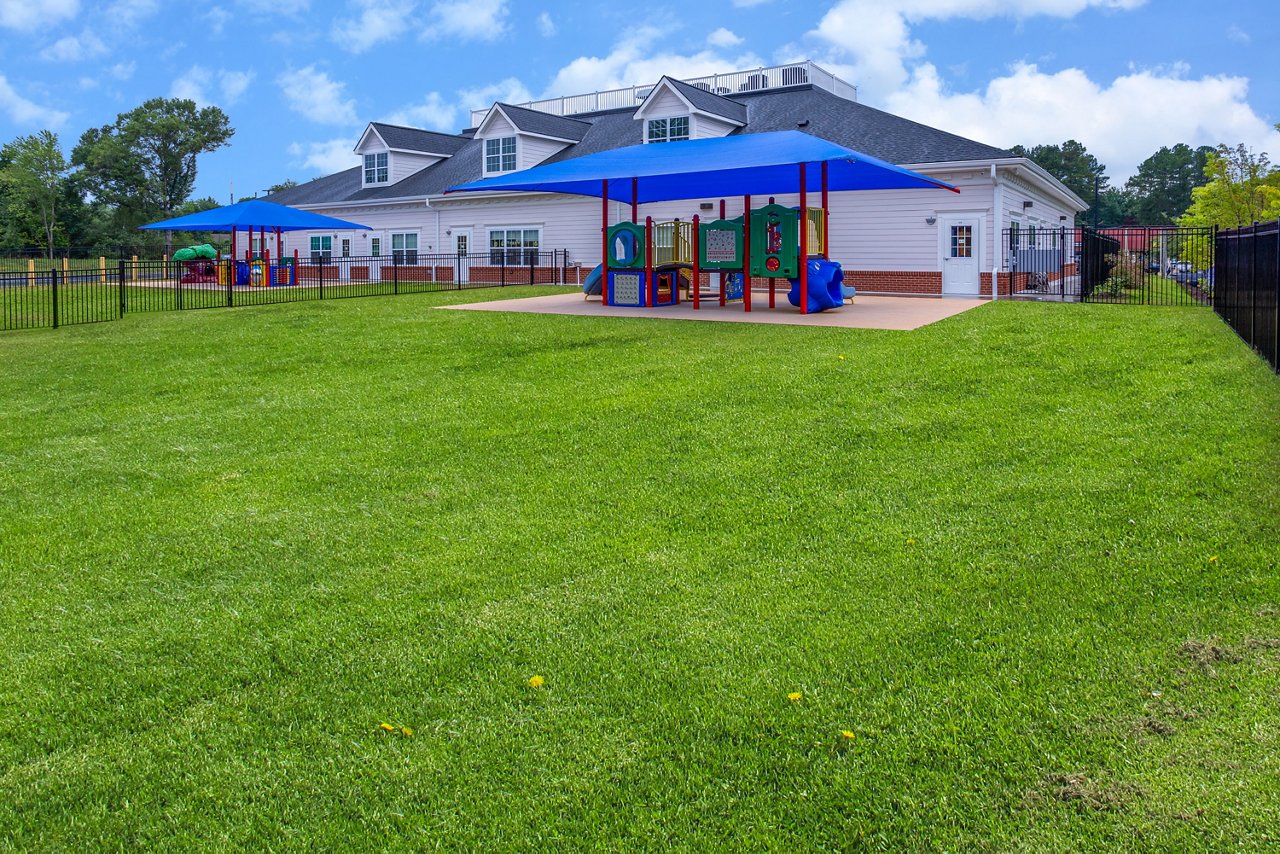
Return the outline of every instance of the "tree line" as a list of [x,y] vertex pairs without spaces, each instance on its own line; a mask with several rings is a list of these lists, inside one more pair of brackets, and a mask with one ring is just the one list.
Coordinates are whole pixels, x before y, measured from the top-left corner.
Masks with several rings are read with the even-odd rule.
[[1012,151],[1035,162],[1091,206],[1089,210],[1076,215],[1076,225],[1120,226],[1125,225],[1164,225],[1233,227],[1280,218],[1280,170],[1272,166],[1266,153],[1255,153],[1243,144],[1195,147],[1183,143],[1162,147],[1140,164],[1136,173],[1120,186],[1113,185],[1103,164],[1079,142],[1072,139],[1060,144],[1012,147]]
[[131,111],[119,114],[114,123],[84,131],[67,159],[57,134],[47,130],[16,138],[0,148],[0,248],[41,247],[50,259],[58,247],[81,247],[102,253],[155,251],[163,240],[166,250],[175,236],[138,231],[139,225],[218,206],[212,198],[191,200],[197,174],[197,156],[227,146],[234,132],[226,113],[214,106],[199,108],[189,99],[152,98]]

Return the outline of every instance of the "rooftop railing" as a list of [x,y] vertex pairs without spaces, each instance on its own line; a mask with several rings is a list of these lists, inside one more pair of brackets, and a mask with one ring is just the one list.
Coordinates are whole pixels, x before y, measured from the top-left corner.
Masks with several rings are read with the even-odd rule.
[[[719,95],[725,95],[782,88],[805,84],[810,84],[847,100],[857,102],[857,87],[839,78],[808,60],[802,62],[684,79],[686,83]],[[553,115],[564,116],[615,109],[638,107],[646,99],[656,84],[647,84],[618,89],[532,101],[515,105]],[[486,108],[471,110],[471,126],[478,126],[490,110]]]

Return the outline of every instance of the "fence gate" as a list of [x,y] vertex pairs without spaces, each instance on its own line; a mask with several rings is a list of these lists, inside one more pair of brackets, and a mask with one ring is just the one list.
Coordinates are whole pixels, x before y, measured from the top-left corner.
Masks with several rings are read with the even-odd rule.
[[1002,235],[1011,296],[1015,298],[1099,303],[1157,305],[1209,305],[1212,300],[1214,276],[1214,248],[1213,229],[1164,226],[1122,226],[1110,228],[1006,229]]

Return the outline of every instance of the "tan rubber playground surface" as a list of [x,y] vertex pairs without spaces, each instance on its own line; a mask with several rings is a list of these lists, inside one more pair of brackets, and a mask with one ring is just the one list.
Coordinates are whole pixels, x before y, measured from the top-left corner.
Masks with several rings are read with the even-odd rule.
[[579,291],[575,289],[564,294],[445,306],[440,310],[461,310],[551,314],[583,316],[782,324],[812,326],[896,330],[913,330],[974,308],[987,302],[979,299],[860,296],[852,303],[837,309],[803,315],[780,295],[775,308],[768,308],[766,295],[754,294],[752,312],[744,312],[741,304],[731,304],[722,308],[716,303],[704,300],[700,309],[695,311],[691,302],[682,302],[676,306],[654,308],[604,307],[597,296],[585,301]]

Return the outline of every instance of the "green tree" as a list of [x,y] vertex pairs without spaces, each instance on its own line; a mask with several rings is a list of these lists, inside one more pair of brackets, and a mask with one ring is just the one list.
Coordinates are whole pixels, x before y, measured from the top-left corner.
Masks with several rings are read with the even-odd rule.
[[[225,112],[213,106],[198,109],[192,100],[153,98],[128,113],[119,114],[115,123],[86,131],[73,151],[72,162],[83,169],[84,178],[92,196],[115,207],[117,226],[135,227],[153,218],[170,218],[190,196],[196,180],[198,155],[225,147],[234,133]],[[166,250],[171,245],[166,236]]]
[[52,257],[58,226],[59,203],[64,193],[70,169],[55,133],[44,130],[34,135],[20,137],[5,146],[3,157],[6,164],[0,174],[0,178],[9,190],[7,202],[10,210],[26,208],[38,218],[41,241],[45,247],[48,259]]
[[1240,227],[1256,221],[1280,218],[1280,171],[1273,167],[1265,153],[1255,154],[1242,143],[1232,147],[1221,145],[1208,157],[1204,172],[1208,182],[1192,190],[1192,202],[1186,212],[1178,221],[1179,225],[1200,226]]
[[[1020,145],[1012,146],[1013,153],[1031,160],[1060,181],[1084,201],[1092,204],[1096,187],[1099,193],[1108,189],[1109,183],[1104,166],[1082,144],[1072,138],[1059,145],[1037,145],[1029,149]],[[1088,212],[1077,214],[1077,224],[1084,224],[1090,221]]]
[[285,181],[271,186],[267,189],[268,196],[298,186],[298,182],[292,179],[286,179]]
[[1194,149],[1182,142],[1171,147],[1162,147],[1139,165],[1137,173],[1126,182],[1126,189],[1133,197],[1133,212],[1138,222],[1145,225],[1168,225],[1185,212],[1192,202],[1192,189],[1206,183],[1205,167],[1214,149],[1208,146],[1201,146]]

